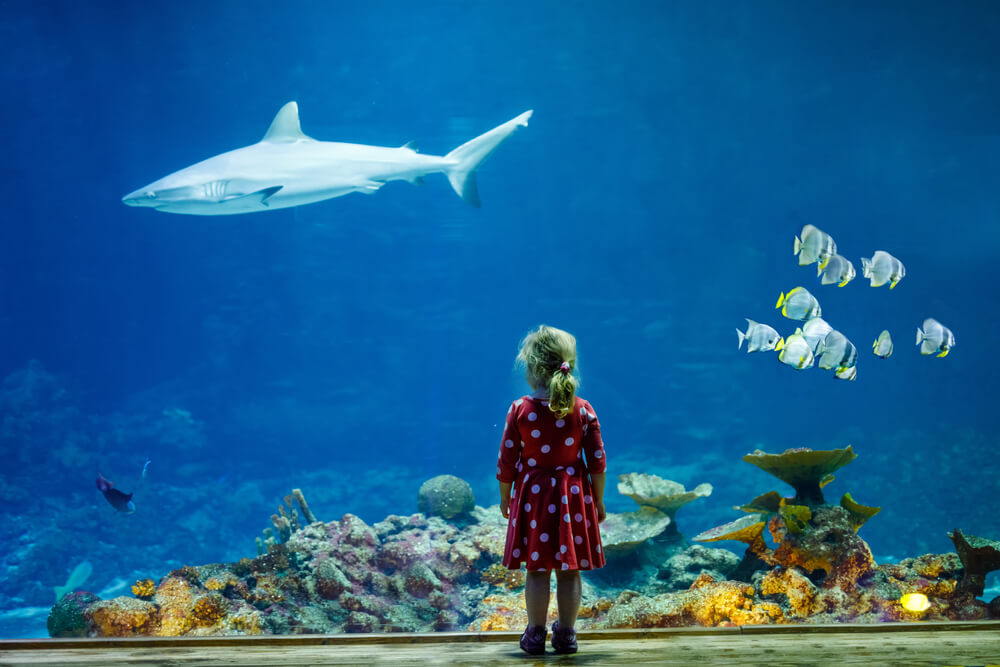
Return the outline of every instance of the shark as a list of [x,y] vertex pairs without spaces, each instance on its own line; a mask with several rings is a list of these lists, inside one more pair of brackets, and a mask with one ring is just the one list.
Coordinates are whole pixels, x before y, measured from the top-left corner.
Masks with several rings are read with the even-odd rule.
[[529,110],[465,143],[443,156],[419,153],[412,142],[399,147],[386,147],[316,140],[304,134],[301,128],[297,102],[291,101],[279,110],[263,138],[257,143],[214,156],[177,171],[124,196],[122,200],[126,205],[151,208],[162,212],[197,215],[231,215],[273,210],[310,204],[356,192],[373,194],[390,181],[402,180],[420,185],[428,174],[443,173],[457,194],[475,208],[481,206],[476,177],[478,168],[516,129],[526,125],[533,112]]

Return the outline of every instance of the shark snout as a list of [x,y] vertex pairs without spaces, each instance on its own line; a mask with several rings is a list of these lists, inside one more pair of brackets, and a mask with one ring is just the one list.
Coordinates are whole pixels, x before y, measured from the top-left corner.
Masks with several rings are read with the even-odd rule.
[[148,207],[157,205],[157,201],[155,192],[146,190],[138,190],[124,196],[121,201],[128,206],[141,207]]

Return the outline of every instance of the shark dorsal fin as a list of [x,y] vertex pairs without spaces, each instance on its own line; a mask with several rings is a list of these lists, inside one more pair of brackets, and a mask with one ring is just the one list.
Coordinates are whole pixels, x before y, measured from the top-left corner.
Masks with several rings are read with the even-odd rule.
[[300,141],[313,141],[301,131],[297,103],[293,101],[284,105],[276,115],[262,141],[277,143],[288,143]]

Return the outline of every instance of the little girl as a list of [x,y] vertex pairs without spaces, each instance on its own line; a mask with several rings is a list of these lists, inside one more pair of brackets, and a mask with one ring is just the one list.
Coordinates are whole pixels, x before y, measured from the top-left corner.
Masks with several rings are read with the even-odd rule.
[[500,508],[508,526],[503,564],[510,569],[519,569],[524,562],[527,569],[525,593],[528,625],[519,642],[523,651],[535,655],[545,653],[546,621],[550,592],[550,571],[556,571],[558,619],[552,626],[552,646],[556,653],[576,653],[577,645],[574,627],[581,601],[580,570],[598,569],[605,564],[598,525],[605,517],[603,498],[606,464],[599,423],[591,404],[575,395],[576,339],[566,331],[543,325],[524,337],[516,360],[526,368],[526,378],[534,393],[515,400],[508,411],[497,468],[501,499]]

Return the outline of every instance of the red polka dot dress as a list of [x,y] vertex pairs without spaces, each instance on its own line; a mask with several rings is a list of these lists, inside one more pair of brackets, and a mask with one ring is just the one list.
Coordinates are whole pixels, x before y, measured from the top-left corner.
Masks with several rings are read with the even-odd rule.
[[509,409],[500,448],[497,475],[499,481],[513,483],[503,564],[510,569],[519,569],[522,563],[529,570],[587,570],[603,567],[605,563],[589,473],[603,473],[606,469],[605,454],[596,413],[587,401],[576,396],[573,410],[564,418],[560,418],[548,408],[548,399],[525,396],[514,401]]

